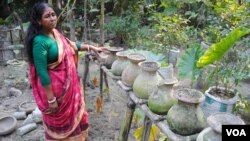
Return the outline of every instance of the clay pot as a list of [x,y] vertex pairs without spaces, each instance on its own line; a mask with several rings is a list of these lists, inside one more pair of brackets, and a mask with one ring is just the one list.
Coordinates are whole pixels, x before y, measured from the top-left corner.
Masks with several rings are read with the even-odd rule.
[[141,62],[138,64],[141,69],[141,73],[137,76],[133,84],[133,90],[136,96],[142,99],[148,99],[150,94],[151,94],[153,90],[157,85],[160,79],[160,77],[157,72],[157,71],[160,67],[159,63],[151,61],[143,61],[145,62]]
[[128,54],[126,52],[122,51],[121,52],[117,52],[116,54],[117,58],[118,59],[114,61],[111,67],[111,71],[114,75],[119,76],[121,76],[123,71],[126,67],[128,64],[128,60],[127,58]]
[[11,71],[7,72],[6,76],[7,74],[6,78],[20,80],[24,80],[26,77],[26,75],[28,71],[28,66],[27,62],[19,60],[14,59],[12,60],[7,61],[7,66],[8,70],[12,70]]
[[167,79],[160,82],[160,83],[152,93],[149,97],[148,102],[148,106],[151,111],[157,114],[162,115],[166,115],[168,111],[173,105],[177,103],[177,99],[173,96],[173,85],[177,83],[177,79],[173,78],[174,79]]
[[139,68],[138,63],[146,60],[146,58],[142,55],[138,53],[132,53],[128,55],[128,58],[129,62],[127,66],[122,73],[121,79],[124,85],[129,86],[127,87],[132,87],[134,82],[136,78],[139,74],[141,71],[140,66]]
[[11,116],[8,116],[0,118],[0,135],[5,135],[9,134],[15,130],[17,125],[17,121],[15,117]]
[[176,133],[182,135],[189,135],[197,133],[201,131],[205,128],[206,124],[206,122],[204,114],[200,106],[200,104],[205,98],[203,94],[199,91],[193,89],[183,88],[185,89],[181,89],[177,90],[175,95],[178,100],[178,102],[172,106],[169,110],[167,114],[167,121],[171,130]]
[[32,101],[25,101],[27,102],[22,102],[19,106],[19,110],[26,113],[27,114],[29,114],[33,112],[37,106],[36,102]]
[[109,51],[109,52],[104,64],[105,64],[106,68],[111,69],[111,67],[113,63],[117,58],[116,53],[123,50],[123,48],[119,47],[110,47],[106,49]]
[[176,47],[168,47],[167,49],[167,53],[168,63],[171,64],[169,63],[173,64],[174,68],[175,67],[178,59],[179,53],[180,55],[180,50]]
[[232,114],[224,112],[218,112],[220,113],[215,113],[210,115],[207,119],[207,121],[208,125],[210,126],[201,131],[197,137],[196,141],[221,141],[222,137],[221,138],[222,129],[222,125],[243,125],[245,124],[243,120],[236,116]]

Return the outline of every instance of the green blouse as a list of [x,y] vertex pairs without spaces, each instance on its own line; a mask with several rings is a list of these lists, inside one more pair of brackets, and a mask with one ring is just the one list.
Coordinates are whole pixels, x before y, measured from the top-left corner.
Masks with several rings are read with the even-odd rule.
[[[42,85],[45,86],[49,85],[51,82],[50,78],[48,74],[48,69],[47,65],[51,63],[56,62],[58,58],[58,46],[56,41],[50,37],[49,36],[40,34],[40,35],[35,36],[34,40],[33,41],[33,53],[34,64],[36,68],[37,73],[40,79]],[[76,45],[78,49],[79,51],[81,46],[79,42],[76,42]]]

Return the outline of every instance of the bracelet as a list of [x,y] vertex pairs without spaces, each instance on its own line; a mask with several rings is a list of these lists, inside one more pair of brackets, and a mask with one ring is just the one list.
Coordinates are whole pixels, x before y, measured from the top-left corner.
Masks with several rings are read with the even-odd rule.
[[56,97],[55,96],[52,100],[48,100],[48,103],[51,104],[55,102],[56,101]]

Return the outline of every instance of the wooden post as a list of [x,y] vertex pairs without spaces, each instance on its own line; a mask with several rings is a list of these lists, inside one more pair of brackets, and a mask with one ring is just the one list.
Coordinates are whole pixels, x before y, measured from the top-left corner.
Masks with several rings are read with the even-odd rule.
[[[108,82],[107,75],[104,71],[103,76],[104,76],[104,80],[106,88],[110,89],[109,88]],[[108,92],[107,97],[108,95],[108,101],[112,100],[110,98],[110,94]]]
[[[89,63],[90,61],[89,54],[86,54],[84,61],[85,59],[84,63],[85,62],[84,74],[83,77],[83,82],[84,84],[83,83],[84,87],[84,93],[86,89],[87,79],[87,78],[89,71]],[[84,97],[85,99],[85,94]]]
[[143,134],[141,140],[142,141],[148,141],[150,134],[151,127],[152,123],[149,117],[145,116],[144,121],[144,127]]
[[128,99],[127,108],[125,116],[125,118],[122,123],[120,129],[118,140],[119,141],[127,141],[128,139],[129,132],[131,125],[133,117],[133,116],[135,109],[136,105],[129,97]]
[[100,64],[100,95],[102,99],[103,97],[103,76],[104,72],[102,68],[102,64]]

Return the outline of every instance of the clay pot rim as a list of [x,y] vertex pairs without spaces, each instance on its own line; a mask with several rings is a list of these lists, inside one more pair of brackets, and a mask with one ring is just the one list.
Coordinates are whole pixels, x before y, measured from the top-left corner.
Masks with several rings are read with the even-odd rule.
[[207,127],[201,131],[198,135],[196,139],[196,141],[203,141],[204,139],[204,135],[205,135],[213,130],[211,127]]
[[116,52],[124,50],[122,47],[108,47],[107,50],[111,52]]
[[17,121],[15,117],[11,116],[5,116],[1,118],[0,117],[0,122],[4,121],[3,120],[8,118],[12,120],[12,124],[7,124],[9,125],[5,127],[9,128],[4,130],[5,131],[1,130],[0,132],[0,135],[6,135],[10,133],[15,130],[15,129],[17,125]]
[[116,55],[117,57],[126,58],[128,57],[128,53],[124,51],[120,51],[116,53]]
[[[175,95],[174,95],[178,100],[179,101],[185,102],[187,103],[198,104],[205,100],[205,97],[203,93],[202,92],[195,89],[187,88],[182,88],[177,90]],[[181,91],[187,91],[190,93],[188,94],[193,93],[198,94],[198,98],[196,95],[196,97],[192,97],[188,96],[189,97],[183,97],[179,94],[181,94]]]
[[[138,63],[146,60],[146,57],[143,55],[139,53],[131,53],[127,56],[128,58],[131,62],[133,62]],[[137,57],[132,57],[135,56]]]
[[[153,72],[157,71],[160,67],[160,63],[153,61],[141,61],[143,62],[139,62],[138,64],[141,69],[149,72]],[[151,67],[144,66],[144,64],[155,64],[155,66]]]
[[[215,113],[211,115],[207,118],[207,122],[210,127],[216,132],[221,134],[222,132],[222,126],[223,124],[227,124],[234,125],[232,124],[239,125],[245,125],[245,122],[240,118],[239,117],[234,115],[230,113],[222,112],[219,112]],[[227,121],[232,121],[231,123]],[[229,120],[225,120],[227,119],[229,118]]]
[[172,84],[173,85],[177,83],[178,83],[178,79],[175,77],[174,77],[171,79],[169,78],[161,80],[159,83],[159,85],[163,85],[163,84],[167,85],[171,85]]

